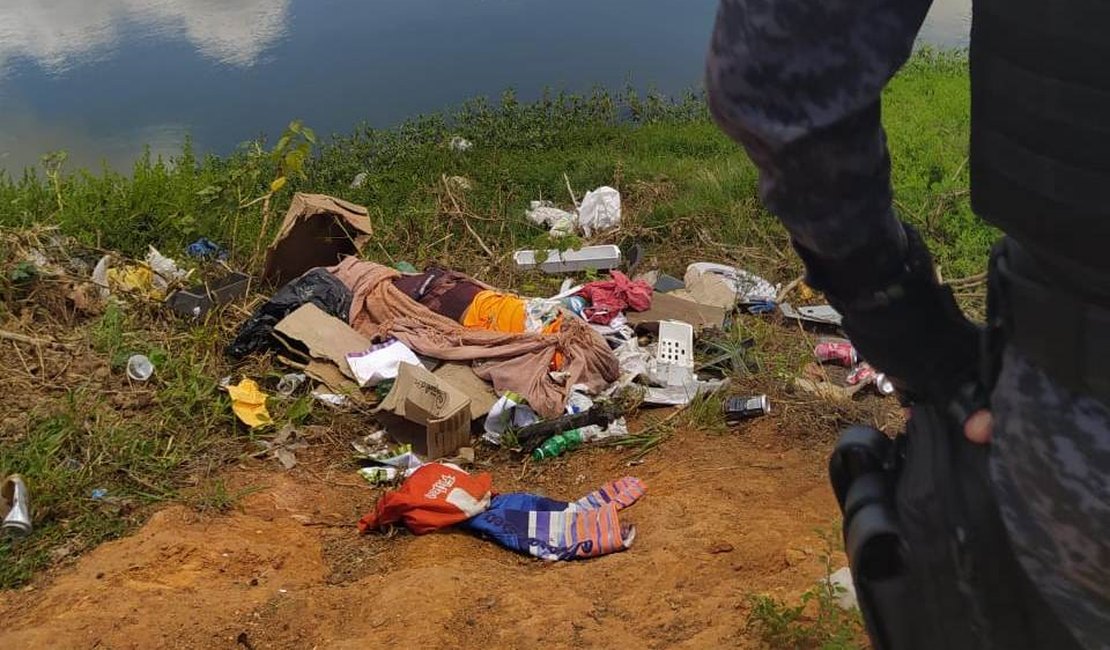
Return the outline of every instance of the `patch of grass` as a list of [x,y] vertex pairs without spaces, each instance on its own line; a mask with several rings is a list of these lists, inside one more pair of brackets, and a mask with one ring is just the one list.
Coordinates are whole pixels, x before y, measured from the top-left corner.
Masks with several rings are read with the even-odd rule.
[[751,609],[748,618],[748,627],[757,631],[763,641],[771,648],[790,648],[802,650],[853,650],[868,647],[861,616],[858,610],[845,610],[838,605],[837,600],[844,592],[844,588],[831,583],[830,578],[834,571],[832,561],[834,532],[831,537],[825,534],[826,551],[820,558],[825,574],[823,580],[803,593],[796,603],[791,604],[769,595],[762,594],[750,596]]
[[[77,554],[123,532],[144,519],[150,505],[177,497],[178,490],[208,473],[208,461],[218,465],[237,456],[236,435],[226,396],[217,389],[218,368],[223,362],[214,343],[220,336],[216,327],[198,326],[179,336],[155,322],[147,322],[145,331],[135,331],[142,309],[111,305],[82,332],[87,334],[88,351],[73,343],[64,355],[100,368],[98,372],[69,374],[58,378],[68,386],[60,393],[50,384],[35,389],[36,376],[28,377],[22,367],[6,369],[5,383],[11,389],[22,383],[18,399],[25,400],[24,431],[0,430],[0,476],[18,472],[28,479],[35,531],[29,539],[0,542],[0,587],[16,587],[55,558]],[[144,351],[156,366],[153,379],[141,384],[129,382],[123,375],[122,362],[133,351]]]
[[233,509],[241,499],[262,489],[261,487],[248,487],[238,490],[230,490],[223,479],[217,478],[210,483],[207,488],[201,491],[189,500],[190,504],[199,511],[213,513],[226,513]]
[[717,393],[699,394],[684,407],[680,415],[676,420],[676,426],[686,430],[698,430],[719,434],[728,432],[728,427],[725,421],[723,412],[725,398],[723,394],[719,392]]

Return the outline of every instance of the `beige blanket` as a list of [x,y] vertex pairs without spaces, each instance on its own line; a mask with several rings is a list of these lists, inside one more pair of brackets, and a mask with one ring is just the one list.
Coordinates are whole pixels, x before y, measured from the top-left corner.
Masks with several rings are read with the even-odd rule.
[[[571,385],[583,384],[593,391],[600,391],[620,376],[619,363],[602,337],[579,318],[566,319],[560,333],[552,335],[532,334],[514,334],[468,329],[412,300],[388,281],[401,274],[391,268],[348,256],[329,270],[353,292],[353,298],[349,320],[352,327],[364,335],[372,337],[395,337],[420,354],[434,358],[455,361],[472,361],[477,375],[492,383],[498,392],[513,391],[525,397],[534,410],[546,419],[564,414],[567,394]],[[557,351],[566,358],[562,370],[570,374],[564,384],[556,381],[548,374],[552,360]]]

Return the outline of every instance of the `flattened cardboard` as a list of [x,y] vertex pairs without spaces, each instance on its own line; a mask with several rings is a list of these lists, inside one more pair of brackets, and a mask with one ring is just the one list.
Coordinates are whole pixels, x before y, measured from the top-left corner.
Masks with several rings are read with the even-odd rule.
[[429,460],[453,455],[459,448],[470,443],[470,399],[465,393],[420,366],[402,364],[395,382],[390,392],[375,411],[393,438],[399,442],[412,444],[417,454]]
[[335,265],[345,256],[358,254],[372,234],[372,226],[366,208],[327,195],[296,193],[280,229],[267,251],[262,278],[279,286],[297,277],[314,267]]
[[371,345],[371,340],[360,334],[343,321],[327,314],[314,304],[306,303],[280,321],[275,327],[274,331],[280,341],[292,350],[297,350],[296,342],[305,347],[312,358],[332,363],[345,376],[353,380],[355,379],[346,360],[346,353],[366,351]]
[[493,390],[492,386],[477,376],[470,364],[451,362],[446,362],[432,372],[436,377],[448,383],[466,394],[470,399],[471,419],[476,420],[485,417],[498,399],[497,393]]
[[334,364],[314,359],[307,359],[297,353],[297,359],[284,355],[278,355],[278,361],[290,367],[300,371],[312,379],[324,385],[333,393],[343,395],[361,405],[370,405],[378,402],[373,392],[365,392],[353,381],[345,377]]
[[654,293],[652,301],[652,305],[649,310],[642,312],[627,311],[625,315],[629,323],[634,326],[640,323],[670,320],[677,320],[690,323],[697,330],[714,327],[719,328],[723,327],[730,310],[709,305],[703,305],[677,296],[673,293]]

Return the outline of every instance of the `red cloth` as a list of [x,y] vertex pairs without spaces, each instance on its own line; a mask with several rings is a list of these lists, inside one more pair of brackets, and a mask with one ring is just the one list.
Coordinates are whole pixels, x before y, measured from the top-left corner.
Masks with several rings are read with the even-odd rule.
[[386,493],[380,498],[374,511],[363,516],[358,523],[359,530],[364,533],[401,521],[415,534],[424,534],[462,522],[487,510],[490,504],[492,480],[488,473],[473,475],[451,466],[439,463],[430,463],[421,467],[403,483],[400,489]]
[[589,323],[608,324],[619,314],[627,308],[636,311],[645,311],[650,309],[652,300],[652,288],[648,283],[641,280],[633,281],[620,271],[612,270],[610,274],[612,279],[588,283],[577,293],[591,302],[591,306],[586,308],[583,313]]

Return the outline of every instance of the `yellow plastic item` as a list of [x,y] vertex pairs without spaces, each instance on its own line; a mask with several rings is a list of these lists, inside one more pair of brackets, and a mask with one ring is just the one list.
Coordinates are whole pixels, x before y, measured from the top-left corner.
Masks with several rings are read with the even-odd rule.
[[262,392],[255,381],[245,377],[238,385],[228,385],[227,390],[232,400],[232,409],[236,416],[245,424],[253,428],[274,423],[266,407],[266,394]]
[[164,297],[165,292],[154,284],[154,273],[149,267],[137,265],[132,265],[120,268],[110,268],[107,272],[109,287],[114,290],[139,294],[147,298],[156,300]]

